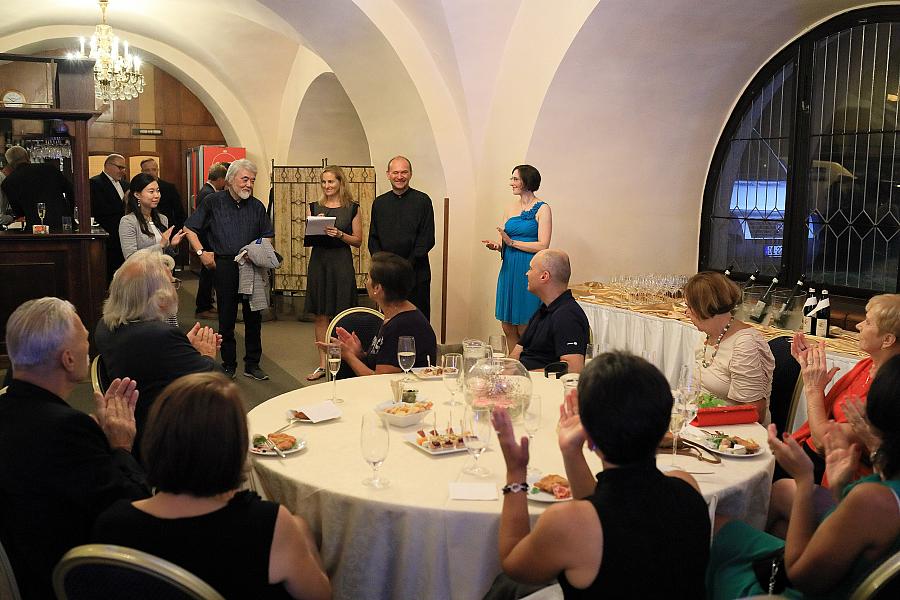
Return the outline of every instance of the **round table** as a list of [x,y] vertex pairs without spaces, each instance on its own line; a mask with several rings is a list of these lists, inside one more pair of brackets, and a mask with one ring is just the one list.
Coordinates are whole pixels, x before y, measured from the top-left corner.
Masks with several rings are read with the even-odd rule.
[[[500,570],[496,546],[502,500],[464,501],[449,499],[449,481],[488,481],[500,488],[505,482],[505,466],[496,439],[480,460],[493,474],[481,479],[461,472],[471,459],[466,452],[431,457],[402,438],[422,427],[391,428],[390,450],[381,471],[391,482],[389,489],[375,490],[361,483],[372,471],[361,455],[359,437],[362,414],[392,398],[390,381],[399,375],[380,375],[337,381],[342,418],[315,424],[298,423],[287,431],[307,441],[307,449],[283,458],[253,456],[251,483],[262,496],[280,503],[307,520],[314,531],[337,598],[447,598],[468,600],[482,597]],[[760,456],[741,459],[724,458],[719,466],[679,455],[675,463],[695,475],[707,500],[717,496],[719,512],[747,520],[758,527],[764,524],[774,460],[766,448]],[[533,389],[542,399],[542,422],[532,447],[532,465],[545,473],[565,473],[554,430],[563,393],[561,383],[532,373]],[[251,433],[265,434],[286,425],[286,411],[331,398],[331,383],[303,388],[275,397],[251,410],[248,419]],[[421,394],[434,403],[439,428],[450,420],[449,394],[440,380],[416,382]],[[763,443],[765,430],[759,425],[716,427]],[[547,505],[531,501],[528,506],[533,522]],[[600,459],[586,450],[591,469],[601,471]],[[459,423],[464,406],[452,407],[452,419]],[[659,465],[670,465],[671,454],[660,454]],[[516,425],[517,435],[524,435],[521,425]]]

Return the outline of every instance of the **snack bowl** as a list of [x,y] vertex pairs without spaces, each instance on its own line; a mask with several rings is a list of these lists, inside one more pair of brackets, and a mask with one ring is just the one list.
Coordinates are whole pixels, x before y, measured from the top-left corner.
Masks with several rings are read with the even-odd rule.
[[[416,425],[422,421],[426,415],[431,413],[430,402],[402,403],[404,402],[397,403],[389,401],[377,405],[375,408],[376,412],[386,420],[391,425],[398,427],[408,427]],[[396,414],[386,411],[393,408],[404,410],[417,410],[417,412],[410,412],[406,414]],[[427,405],[430,408],[423,408]]]

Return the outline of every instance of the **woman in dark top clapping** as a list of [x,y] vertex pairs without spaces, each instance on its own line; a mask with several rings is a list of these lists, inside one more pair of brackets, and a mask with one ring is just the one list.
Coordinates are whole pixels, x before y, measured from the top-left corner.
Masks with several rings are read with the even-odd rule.
[[[323,342],[327,328],[333,316],[346,309],[357,305],[357,293],[356,278],[351,247],[359,248],[362,240],[362,229],[358,203],[354,201],[342,169],[337,166],[327,166],[323,169],[321,180],[323,195],[318,202],[309,203],[309,215],[335,217],[334,227],[327,227],[325,235],[306,236],[304,245],[313,247],[307,271],[307,291],[305,311],[315,316],[315,342]],[[319,366],[306,377],[309,382],[317,380],[325,375],[326,353],[319,347]]]
[[[415,277],[412,267],[408,261],[392,253],[380,252],[373,255],[366,283],[368,294],[377,303],[385,318],[381,328],[367,350],[363,349],[359,338],[353,333],[339,327],[335,331],[342,350],[342,359],[356,376],[401,372],[397,355],[398,340],[402,336],[411,336],[415,339],[416,351],[415,367],[422,367],[436,363],[436,336],[424,314],[408,299]],[[320,342],[320,348],[327,344]]]
[[236,385],[221,374],[204,373],[185,376],[168,386],[154,404],[143,445],[148,481],[158,492],[151,498],[135,502],[121,501],[100,515],[94,527],[93,541],[120,545],[147,552],[183,567],[209,584],[227,598],[293,598],[315,600],[331,598],[331,587],[307,522],[277,504],[263,501],[252,491],[238,491],[244,478],[249,442],[244,405]]
[[[522,583],[545,583],[557,577],[567,599],[611,597],[648,598],[702,598],[710,535],[709,513],[695,481],[689,474],[676,470],[665,475],[656,468],[656,450],[668,427],[673,401],[668,382],[654,366],[639,357],[617,352],[596,357],[581,373],[577,393],[572,392],[560,408],[559,443],[574,501],[550,505],[531,530],[527,502],[529,485],[524,484],[529,457],[528,437],[515,441],[511,420],[504,409],[495,409],[493,419],[507,467],[499,535],[500,560],[505,574]],[[582,452],[585,443],[602,459],[603,471],[594,478]]]

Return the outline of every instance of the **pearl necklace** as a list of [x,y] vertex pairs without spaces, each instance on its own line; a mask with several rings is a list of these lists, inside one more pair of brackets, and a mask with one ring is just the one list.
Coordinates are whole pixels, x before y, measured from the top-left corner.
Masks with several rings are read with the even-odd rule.
[[706,353],[710,338],[709,334],[707,334],[706,341],[704,345],[703,358],[701,362],[703,368],[708,368],[714,360],[717,354],[721,341],[728,331],[734,321],[734,317],[732,316],[719,335],[713,346],[713,354],[708,362],[706,358]]

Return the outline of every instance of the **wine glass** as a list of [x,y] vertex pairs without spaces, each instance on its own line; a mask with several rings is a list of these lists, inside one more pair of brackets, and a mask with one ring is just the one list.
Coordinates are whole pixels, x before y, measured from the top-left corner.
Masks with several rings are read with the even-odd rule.
[[489,344],[491,351],[492,358],[505,358],[508,352],[506,336],[502,334],[489,335]]
[[342,403],[343,399],[337,398],[336,393],[336,377],[341,365],[341,348],[340,344],[334,343],[329,343],[327,347],[327,366],[333,383],[332,388],[333,388],[332,401],[334,403]]
[[379,469],[387,456],[389,448],[389,428],[381,416],[374,412],[364,413],[362,419],[360,441],[362,456],[371,466],[373,470],[372,476],[363,480],[363,484],[369,487],[381,489],[389,486],[389,480],[380,477]]
[[[533,393],[523,413],[524,426],[529,438],[529,452],[530,456],[534,456],[534,447],[535,435],[540,427],[542,412],[542,397]],[[541,476],[541,471],[531,465],[529,459],[529,465],[527,471],[527,478],[537,478]]]
[[449,353],[442,356],[442,379],[445,386],[451,394],[451,399],[447,404],[450,406],[457,406],[463,403],[456,400],[455,396],[459,388],[460,371],[462,366],[462,355],[458,353]]
[[398,340],[398,348],[397,353],[399,366],[405,373],[404,381],[409,380],[409,372],[415,364],[416,360],[416,350],[414,337],[410,336],[400,336]]
[[683,405],[677,393],[675,395],[670,418],[669,430],[673,437],[672,442],[672,458],[671,465],[676,466],[675,459],[677,454],[678,440],[680,434],[684,428],[686,423],[683,409]]
[[490,409],[467,407],[465,411],[462,427],[462,435],[467,450],[474,460],[472,464],[463,469],[463,473],[484,477],[490,475],[490,470],[479,464],[478,460],[481,454],[488,448],[493,432]]
[[44,226],[44,221],[46,214],[46,203],[42,202],[38,202],[36,206],[37,206],[37,213],[41,221],[41,225]]

